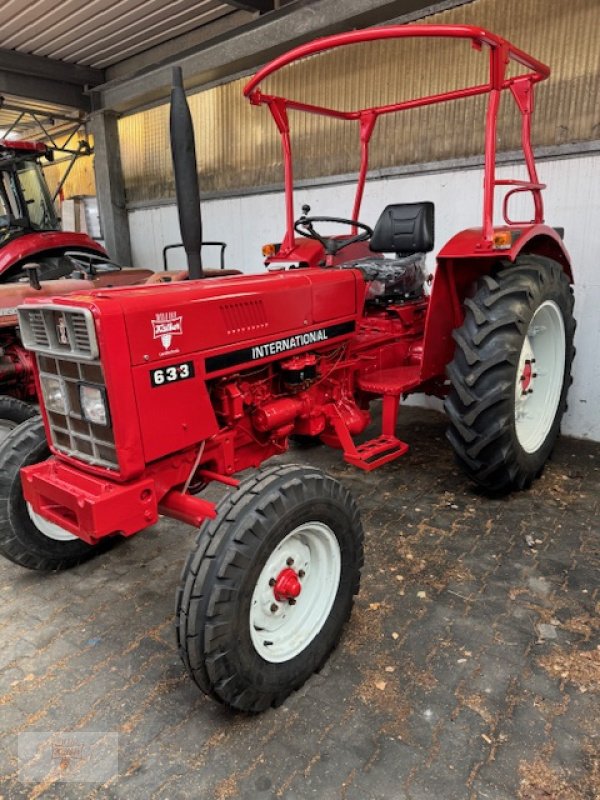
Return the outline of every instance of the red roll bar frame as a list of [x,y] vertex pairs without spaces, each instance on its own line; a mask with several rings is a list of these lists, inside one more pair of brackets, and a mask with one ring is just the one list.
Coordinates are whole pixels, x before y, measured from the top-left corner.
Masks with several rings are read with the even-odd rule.
[[[506,225],[523,224],[511,222],[507,216],[507,200],[513,193],[529,191],[533,194],[536,225],[544,222],[542,191],[546,186],[538,181],[531,141],[531,116],[533,109],[533,85],[549,76],[550,68],[504,39],[482,28],[465,25],[397,25],[349,32],[325,37],[297,47],[266,65],[254,75],[244,88],[244,95],[255,105],[264,104],[268,106],[281,135],[283,155],[286,205],[286,234],[280,251],[282,255],[292,249],[294,242],[293,177],[288,109],[303,111],[345,120],[357,120],[359,124],[361,159],[352,217],[358,220],[368,166],[369,144],[378,116],[404,110],[477,95],[490,94],[486,116],[483,217],[483,238],[490,242],[493,238],[494,195],[496,186],[513,186],[504,199],[503,212]],[[346,111],[323,107],[261,92],[259,85],[271,74],[300,59],[342,46],[384,39],[429,38],[469,39],[478,51],[485,45],[489,48],[489,79],[486,83],[382,106]],[[521,114],[521,144],[530,180],[496,179],[496,125],[501,92],[509,89]],[[508,78],[505,71],[511,60],[532,71]]]

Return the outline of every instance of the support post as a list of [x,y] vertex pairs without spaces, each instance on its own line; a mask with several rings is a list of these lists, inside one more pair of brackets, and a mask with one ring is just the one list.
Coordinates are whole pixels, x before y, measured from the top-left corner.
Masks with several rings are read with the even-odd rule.
[[112,111],[100,111],[92,114],[90,121],[90,129],[94,139],[94,165],[96,180],[96,190],[104,240],[109,255],[121,265],[128,266],[132,265],[130,235],[120,152],[117,123],[118,115]]

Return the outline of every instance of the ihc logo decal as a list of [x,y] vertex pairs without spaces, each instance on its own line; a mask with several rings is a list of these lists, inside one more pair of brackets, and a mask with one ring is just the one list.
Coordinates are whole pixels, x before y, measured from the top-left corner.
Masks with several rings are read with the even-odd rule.
[[163,347],[167,351],[171,344],[173,336],[182,334],[182,317],[178,316],[177,312],[158,312],[155,319],[152,320],[153,334],[154,339],[160,338]]
[[59,315],[56,325],[56,327],[58,342],[63,345],[69,345],[68,330],[66,321],[64,315]]

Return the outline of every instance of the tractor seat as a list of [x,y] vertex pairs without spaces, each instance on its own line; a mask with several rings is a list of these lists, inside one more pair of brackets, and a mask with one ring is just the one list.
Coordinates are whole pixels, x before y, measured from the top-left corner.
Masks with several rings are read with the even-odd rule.
[[431,201],[417,203],[388,205],[381,214],[374,229],[369,245],[370,249],[375,252],[394,253],[399,257],[404,257],[417,253],[425,253],[434,249],[434,205]]
[[[386,305],[406,302],[417,299],[423,295],[426,272],[425,267],[425,253],[432,250],[434,246],[434,204],[429,202],[406,204],[391,204],[384,209],[374,229],[369,246],[374,253],[373,257],[346,262],[341,267],[359,269],[368,285],[366,302],[372,305]],[[383,257],[380,253],[395,253],[395,257]]]

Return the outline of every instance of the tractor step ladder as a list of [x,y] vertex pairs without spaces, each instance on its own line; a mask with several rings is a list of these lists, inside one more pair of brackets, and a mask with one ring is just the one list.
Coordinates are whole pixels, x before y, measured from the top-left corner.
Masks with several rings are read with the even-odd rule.
[[395,434],[400,398],[403,393],[417,386],[420,382],[420,365],[411,365],[375,371],[359,378],[358,386],[362,391],[383,397],[382,414],[382,432],[380,436],[358,445],[355,444],[342,418],[333,420],[336,432],[344,450],[344,461],[364,470],[370,471],[405,454],[409,448],[408,444],[398,439]]

